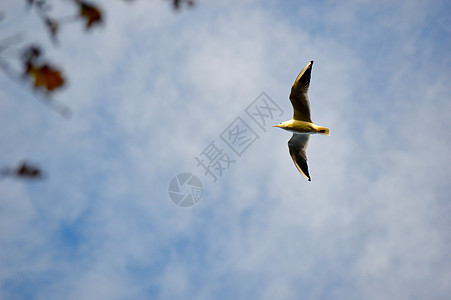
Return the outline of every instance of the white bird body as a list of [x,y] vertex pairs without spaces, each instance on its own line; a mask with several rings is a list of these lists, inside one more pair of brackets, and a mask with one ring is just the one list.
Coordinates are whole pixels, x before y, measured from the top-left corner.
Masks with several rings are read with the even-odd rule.
[[283,122],[278,125],[275,126],[294,133],[307,134],[315,134],[317,133],[325,135],[330,135],[329,133],[329,129],[325,127],[315,125],[314,123],[310,122],[295,120],[294,119],[287,121]]
[[310,108],[308,95],[308,91],[310,82],[311,72],[313,61],[310,61],[304,69],[300,73],[293,84],[290,95],[290,100],[294,110],[294,114],[292,120],[285,121],[275,126],[294,133],[288,144],[290,154],[298,170],[311,182],[311,179],[308,170],[306,152],[310,136],[317,133],[329,136],[331,131],[325,127],[315,125],[310,118]]

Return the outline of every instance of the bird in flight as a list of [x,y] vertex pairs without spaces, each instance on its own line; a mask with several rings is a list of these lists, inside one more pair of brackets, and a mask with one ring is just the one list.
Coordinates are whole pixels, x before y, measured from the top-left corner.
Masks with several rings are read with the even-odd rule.
[[308,170],[306,152],[310,136],[317,133],[329,136],[330,132],[329,128],[318,126],[313,123],[310,116],[310,107],[308,93],[309,86],[313,61],[310,61],[299,74],[294,83],[291,90],[290,98],[294,111],[293,119],[281,123],[275,126],[294,133],[288,142],[289,152],[297,169],[306,177],[308,181],[312,181]]

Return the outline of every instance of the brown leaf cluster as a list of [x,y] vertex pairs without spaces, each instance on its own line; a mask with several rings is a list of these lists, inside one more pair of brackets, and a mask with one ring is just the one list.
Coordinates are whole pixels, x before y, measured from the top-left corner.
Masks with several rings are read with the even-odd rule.
[[90,29],[93,25],[100,24],[102,21],[102,14],[99,8],[89,3],[83,1],[77,0],[76,2],[78,3],[79,7],[79,16],[84,19],[85,23],[86,29]]
[[57,43],[57,35],[60,28],[63,24],[75,22],[79,20],[83,21],[87,30],[91,29],[94,25],[102,23],[103,16],[101,11],[98,7],[94,5],[89,2],[81,0],[73,0],[78,9],[76,15],[65,17],[59,17],[49,16],[52,9],[51,1],[43,0],[27,0],[27,6],[30,8],[34,8],[38,16],[44,24],[53,42]]
[[31,63],[27,64],[25,73],[32,77],[33,83],[34,88],[41,88],[47,92],[50,92],[63,85],[64,83],[64,79],[62,76],[60,71],[48,65],[36,66]]
[[38,166],[30,164],[25,161],[18,166],[14,168],[5,167],[0,170],[0,174],[4,177],[8,176],[15,177],[23,179],[44,179],[44,176],[45,177],[43,172]]
[[[0,57],[0,70],[6,74],[15,81],[24,79],[30,81],[34,89],[44,92],[46,98],[42,101],[59,112],[66,117],[70,112],[67,108],[51,99],[49,94],[64,86],[66,81],[61,70],[53,66],[46,61],[42,59],[41,51],[39,47],[33,46],[27,46],[22,57],[22,61],[23,71],[22,76],[11,67],[7,61]],[[103,20],[103,14],[100,8],[90,2],[82,0],[72,0],[78,7],[78,14],[67,17],[59,17],[49,16],[52,9],[52,1],[44,0],[25,0],[27,8],[35,11],[43,23],[53,42],[57,43],[57,36],[61,26],[66,23],[83,20],[86,30],[90,30],[93,26],[101,24]],[[10,176],[29,179],[40,179],[44,177],[41,169],[26,162],[24,162],[15,168],[3,167],[0,171],[0,177]],[[21,40],[19,34],[15,34],[5,39],[0,40],[0,53],[12,45]],[[186,4],[189,8],[195,5],[195,0],[168,0],[172,3],[174,10],[179,10],[182,4]],[[5,18],[5,14],[0,10],[0,23]],[[135,0],[122,0],[125,2],[132,2]]]
[[60,71],[46,62],[42,62],[40,58],[41,56],[41,51],[38,47],[34,46],[30,46],[25,52],[23,57],[24,71],[24,77],[30,79],[35,89],[40,89],[46,93],[49,93],[63,86],[65,82],[65,80],[62,75],[61,71]]

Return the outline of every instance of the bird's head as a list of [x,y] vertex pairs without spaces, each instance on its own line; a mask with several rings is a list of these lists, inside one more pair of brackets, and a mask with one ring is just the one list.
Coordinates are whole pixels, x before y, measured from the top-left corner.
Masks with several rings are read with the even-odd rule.
[[272,127],[285,128],[286,124],[285,126],[285,122],[281,122],[283,123],[280,123],[276,125],[275,125]]

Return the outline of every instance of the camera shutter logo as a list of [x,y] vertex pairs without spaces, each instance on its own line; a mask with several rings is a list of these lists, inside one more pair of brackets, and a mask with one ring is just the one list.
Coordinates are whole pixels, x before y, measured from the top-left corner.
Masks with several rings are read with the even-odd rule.
[[168,190],[169,196],[172,202],[177,205],[181,207],[190,207],[194,205],[199,202],[202,195],[203,189],[202,183],[199,178],[195,175],[191,173],[180,173],[173,178],[170,182]]

